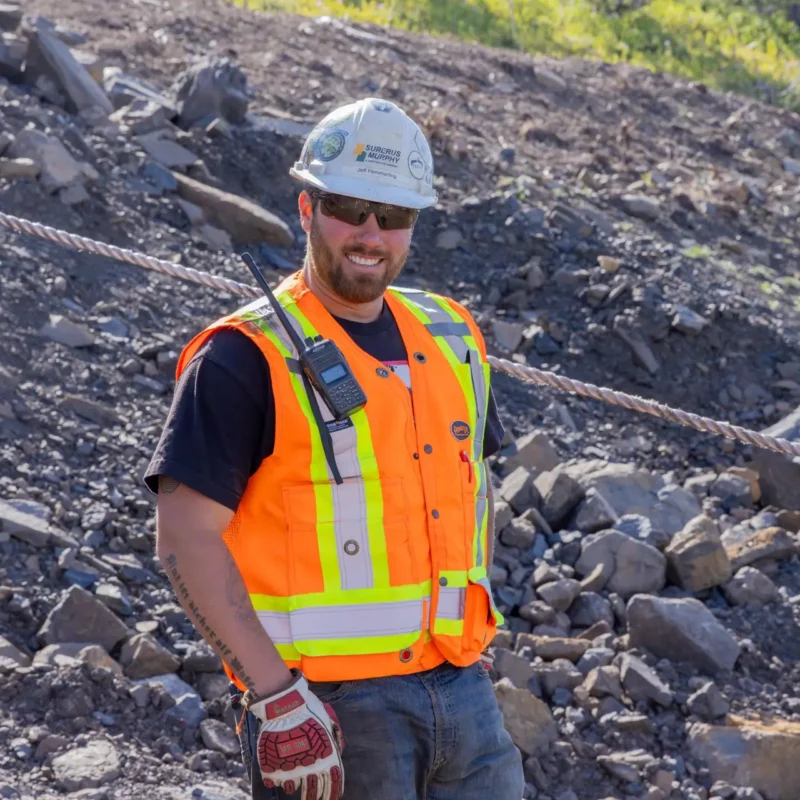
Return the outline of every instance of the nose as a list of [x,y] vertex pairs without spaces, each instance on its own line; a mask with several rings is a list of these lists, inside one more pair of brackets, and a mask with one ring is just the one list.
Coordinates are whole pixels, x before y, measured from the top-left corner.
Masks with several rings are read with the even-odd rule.
[[377,221],[375,214],[371,213],[365,222],[356,228],[356,237],[359,242],[368,246],[380,246],[382,243],[382,231]]

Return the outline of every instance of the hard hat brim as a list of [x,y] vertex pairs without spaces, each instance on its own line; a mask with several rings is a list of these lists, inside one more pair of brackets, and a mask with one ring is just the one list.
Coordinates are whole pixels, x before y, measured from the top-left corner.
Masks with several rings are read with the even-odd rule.
[[361,177],[353,177],[345,175],[328,175],[322,180],[305,169],[297,169],[293,166],[289,171],[291,176],[319,190],[365,200],[369,200],[420,210],[435,205],[438,200],[436,193],[431,196],[424,196],[418,191],[402,187],[384,186],[372,184]]

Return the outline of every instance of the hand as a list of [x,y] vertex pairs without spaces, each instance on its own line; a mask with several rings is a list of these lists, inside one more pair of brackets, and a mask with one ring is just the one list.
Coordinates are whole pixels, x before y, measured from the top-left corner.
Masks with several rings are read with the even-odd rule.
[[301,800],[340,800],[344,791],[344,771],[341,757],[344,741],[336,714],[329,704],[321,702],[309,689],[307,681],[298,671],[293,682],[285,689],[249,706],[249,710],[261,721],[257,741],[256,753],[263,783],[269,788],[280,788],[290,795],[301,789]]

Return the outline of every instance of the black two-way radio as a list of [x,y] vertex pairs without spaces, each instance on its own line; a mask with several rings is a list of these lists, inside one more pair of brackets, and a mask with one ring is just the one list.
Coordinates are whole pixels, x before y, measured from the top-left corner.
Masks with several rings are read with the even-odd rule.
[[244,253],[241,257],[257,280],[298,353],[300,365],[312,385],[321,397],[337,421],[349,416],[364,406],[367,400],[366,396],[337,345],[331,339],[325,339],[321,336],[301,338],[290,323],[285,312],[273,294],[261,271],[249,253]]

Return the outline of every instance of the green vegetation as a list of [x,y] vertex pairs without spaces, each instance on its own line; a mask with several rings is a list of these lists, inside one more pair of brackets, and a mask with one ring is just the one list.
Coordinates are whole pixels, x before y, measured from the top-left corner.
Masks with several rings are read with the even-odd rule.
[[272,11],[288,11],[311,15],[326,14],[471,40],[494,46],[518,48],[528,52],[562,56],[571,55],[613,62],[624,61],[700,81],[714,88],[752,94],[783,105],[800,108],[800,25],[791,19],[792,0],[230,0],[240,5]]

